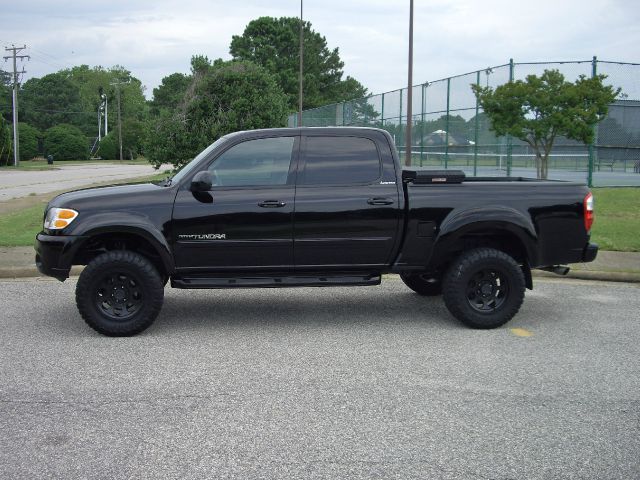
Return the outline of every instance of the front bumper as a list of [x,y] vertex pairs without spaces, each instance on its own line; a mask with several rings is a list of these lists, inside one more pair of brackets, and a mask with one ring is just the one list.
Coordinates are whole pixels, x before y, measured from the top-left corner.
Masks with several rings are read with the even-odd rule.
[[37,268],[42,274],[53,277],[63,282],[69,275],[75,253],[87,237],[81,236],[49,235],[41,232],[36,236],[35,247],[36,254],[35,261]]

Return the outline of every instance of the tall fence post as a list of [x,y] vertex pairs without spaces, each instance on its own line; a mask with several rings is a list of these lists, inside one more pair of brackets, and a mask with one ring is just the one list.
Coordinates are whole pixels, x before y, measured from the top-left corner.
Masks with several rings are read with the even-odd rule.
[[420,138],[420,166],[423,166],[424,150],[424,135],[425,117],[426,103],[425,105],[426,97],[426,90],[427,84],[422,84],[421,89],[421,115]]
[[[513,140],[511,135],[507,135],[507,177],[511,177],[512,165],[512,160]],[[514,78],[514,63],[512,57],[509,62],[509,82],[513,82]]]
[[382,93],[381,104],[381,127],[384,127],[384,107],[385,93]]
[[[478,147],[479,127],[479,123],[478,119],[479,113],[479,103],[478,98],[476,95],[475,111],[474,134],[474,164],[473,175],[477,176]],[[476,83],[479,87],[480,84],[480,71],[477,70]]]
[[[402,117],[403,119],[402,112],[403,93],[403,89],[400,89],[400,93],[399,112],[399,129],[398,134],[400,139],[404,138],[402,124]],[[405,146],[405,153],[406,151],[406,144]]]
[[450,99],[450,82],[451,78],[449,77],[447,80],[447,85],[446,108],[445,131],[445,169],[449,168],[448,167],[449,145],[449,135]]
[[[595,162],[595,157],[596,153],[594,147],[594,142],[595,142],[598,130],[597,129],[597,124],[593,126],[593,133],[594,137],[592,141],[588,144],[588,168],[587,183],[589,187],[593,187],[593,173]],[[592,78],[597,76],[597,57],[593,55],[592,64]]]

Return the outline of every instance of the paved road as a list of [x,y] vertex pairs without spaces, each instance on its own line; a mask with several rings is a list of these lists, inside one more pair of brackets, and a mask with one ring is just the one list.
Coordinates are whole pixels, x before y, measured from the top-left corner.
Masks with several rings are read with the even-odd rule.
[[640,288],[634,285],[541,280],[518,316],[508,327],[492,331],[472,331],[457,325],[437,299],[422,299],[391,278],[378,288],[215,291],[168,291],[165,307],[154,327],[136,338],[112,339],[99,336],[83,325],[73,305],[73,283],[40,280],[0,281],[2,312],[0,321],[0,478],[294,478],[631,479],[640,476],[640,327]]
[[159,172],[150,165],[125,165],[98,163],[88,163],[81,165],[55,165],[56,169],[40,171],[20,170],[3,170],[0,175],[0,202],[15,198],[25,197],[31,194],[40,194],[63,190],[69,190],[99,182],[107,182],[157,174]]

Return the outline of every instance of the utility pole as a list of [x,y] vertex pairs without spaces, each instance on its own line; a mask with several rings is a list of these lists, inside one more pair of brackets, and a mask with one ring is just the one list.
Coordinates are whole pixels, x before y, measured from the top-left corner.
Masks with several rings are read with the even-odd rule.
[[119,148],[119,159],[123,161],[122,148],[122,141],[121,118],[121,112],[120,89],[120,85],[128,84],[130,81],[121,81],[117,82],[113,82],[109,84],[116,87],[117,103],[117,110],[118,108],[117,117],[118,128]]
[[26,73],[23,67],[22,72],[17,71],[16,59],[20,59],[22,62],[24,58],[30,59],[30,56],[26,55],[18,55],[19,52],[27,48],[25,44],[23,47],[16,47],[12,43],[12,47],[5,47],[5,51],[11,51],[12,55],[3,57],[6,62],[9,58],[13,58],[13,130],[14,152],[14,166],[19,166],[19,143],[18,120],[18,87],[19,83],[18,78],[18,73]]
[[303,54],[304,50],[303,39],[304,28],[303,17],[303,0],[300,0],[300,21],[299,44],[299,51],[300,49],[299,58],[299,102],[298,123],[298,127],[302,126],[303,97]]
[[410,0],[409,36],[408,63],[408,73],[407,96],[407,115],[406,138],[405,143],[406,147],[406,159],[405,163],[407,166],[411,166],[412,144],[412,87],[413,57],[413,9],[414,4],[413,0]]

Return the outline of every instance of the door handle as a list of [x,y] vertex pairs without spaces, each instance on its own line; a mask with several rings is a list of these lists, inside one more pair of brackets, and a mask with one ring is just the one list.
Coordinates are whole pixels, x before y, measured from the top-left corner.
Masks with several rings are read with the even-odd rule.
[[367,199],[367,203],[370,205],[390,205],[394,203],[394,200],[390,198],[386,197],[375,197]]
[[258,202],[258,206],[265,208],[278,208],[283,207],[287,204],[286,203],[278,200],[266,200],[259,203]]

